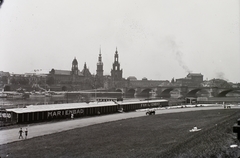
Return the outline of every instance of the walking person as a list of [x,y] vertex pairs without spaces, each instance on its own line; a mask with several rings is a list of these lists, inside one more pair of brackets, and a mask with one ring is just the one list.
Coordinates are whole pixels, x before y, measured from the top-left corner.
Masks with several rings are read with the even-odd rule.
[[19,133],[19,139],[22,138],[23,140],[23,135],[22,137],[23,132],[22,128],[20,128]]
[[27,127],[25,130],[25,139],[27,139],[28,131]]

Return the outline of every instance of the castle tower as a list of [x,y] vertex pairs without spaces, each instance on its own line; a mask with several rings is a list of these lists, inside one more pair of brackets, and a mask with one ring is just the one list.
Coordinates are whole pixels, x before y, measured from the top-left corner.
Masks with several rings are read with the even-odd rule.
[[98,59],[97,68],[96,72],[96,76],[101,77],[103,77],[103,65],[101,53],[101,49],[100,47],[100,51]]
[[76,56],[72,62],[72,67],[71,71],[72,77],[72,82],[75,83],[76,83],[76,82],[78,78],[77,75],[78,77],[78,71],[79,73],[78,67],[78,63],[76,59]]
[[78,69],[78,63],[76,59],[76,56],[72,62],[72,74],[74,75],[78,75],[79,70]]
[[118,57],[119,59],[117,48],[116,49],[114,57],[114,60],[113,67],[111,71],[111,74],[112,80],[117,81],[122,79],[122,70],[120,70],[120,65],[119,61]]

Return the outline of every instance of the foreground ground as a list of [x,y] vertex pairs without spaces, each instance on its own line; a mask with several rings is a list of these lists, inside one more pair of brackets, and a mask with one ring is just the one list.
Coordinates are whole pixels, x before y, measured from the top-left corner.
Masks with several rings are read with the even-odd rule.
[[[152,116],[147,116],[99,124],[48,135],[11,143],[0,146],[0,156],[3,157],[85,157],[160,157],[166,158],[179,157],[236,157],[237,152],[237,148],[230,148],[230,144],[236,144],[236,135],[232,133],[232,126],[240,116],[240,109],[223,109],[221,110],[210,110],[186,112],[167,114],[163,114]],[[201,129],[199,132],[188,132],[195,126]]]

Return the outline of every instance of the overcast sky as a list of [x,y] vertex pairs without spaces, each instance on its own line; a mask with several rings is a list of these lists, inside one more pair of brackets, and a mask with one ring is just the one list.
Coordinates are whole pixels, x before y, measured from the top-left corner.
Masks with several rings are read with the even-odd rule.
[[36,0],[5,0],[0,10],[0,71],[6,71],[12,73],[24,73],[31,72],[35,69],[41,69],[48,70],[53,69],[70,70],[73,58],[77,57],[79,69],[82,70],[85,62],[91,73],[96,73],[96,65],[98,58],[100,47],[102,54],[104,66],[104,75],[110,75],[116,46],[119,54],[120,65],[123,70],[123,77],[135,76],[138,80],[146,77],[153,80],[168,80],[185,77],[189,72],[200,73],[204,74],[204,79],[221,78],[233,82],[240,82],[240,28],[239,24],[240,16],[240,0],[91,0],[48,0],[44,1]]

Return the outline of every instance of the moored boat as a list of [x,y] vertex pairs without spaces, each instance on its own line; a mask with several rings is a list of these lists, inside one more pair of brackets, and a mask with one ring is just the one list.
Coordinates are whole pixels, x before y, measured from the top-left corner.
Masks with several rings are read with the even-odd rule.
[[65,97],[65,94],[64,93],[50,92],[46,92],[45,95],[47,97]]
[[9,93],[7,94],[7,98],[21,99],[24,98],[22,93],[11,93],[13,94]]
[[34,93],[32,93],[28,96],[31,98],[41,98],[45,97],[45,94],[44,93],[36,92]]
[[52,97],[65,97],[65,94],[63,93],[55,93],[57,94],[52,94],[51,98]]

